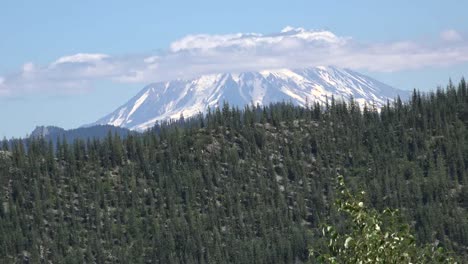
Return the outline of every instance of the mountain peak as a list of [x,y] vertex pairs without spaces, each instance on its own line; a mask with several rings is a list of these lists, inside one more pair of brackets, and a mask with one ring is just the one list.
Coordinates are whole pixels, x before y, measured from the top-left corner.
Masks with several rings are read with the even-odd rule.
[[266,105],[270,103],[285,101],[291,102],[296,105],[305,106],[307,102],[316,102],[325,103],[330,97],[347,100],[352,97],[362,106],[366,104],[382,107],[388,100],[392,101],[397,95],[404,97],[409,96],[409,92],[399,90],[366,76],[353,71],[332,66],[319,66],[297,69],[289,69],[285,68],[235,73],[220,73],[203,75],[193,79],[154,83],[147,86],[129,101],[110,114],[98,120],[93,124],[107,124],[124,127],[136,130],[144,130],[151,127],[158,121],[179,118],[182,114],[187,117],[206,112],[209,108],[218,107],[224,100],[231,105],[242,107],[248,104],[255,104]]
[[59,127],[53,126],[36,126],[36,127],[31,133],[30,137],[45,137],[51,134],[55,134],[60,133],[65,131],[64,129]]

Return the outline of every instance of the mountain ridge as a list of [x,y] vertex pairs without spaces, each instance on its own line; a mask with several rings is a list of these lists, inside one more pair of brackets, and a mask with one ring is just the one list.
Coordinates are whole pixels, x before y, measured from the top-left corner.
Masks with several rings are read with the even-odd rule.
[[392,101],[397,96],[405,97],[409,96],[409,92],[397,89],[364,75],[348,69],[342,69],[331,66],[319,66],[297,69],[279,69],[233,73],[223,73],[203,75],[192,79],[179,79],[171,81],[154,83],[146,86],[134,97],[111,113],[89,125],[106,124],[142,131],[149,128],[159,121],[170,119],[177,119],[181,116],[190,117],[200,113],[205,113],[210,108],[218,107],[224,100],[231,105],[242,107],[248,104],[256,104],[265,105],[276,102],[289,101],[296,105],[306,106],[307,102],[317,102],[324,103],[332,97],[347,100],[352,98],[360,105],[374,105],[378,108],[382,107],[388,100]]
[[123,138],[127,137],[129,134],[134,133],[126,128],[109,125],[92,125],[94,126],[76,128],[74,129],[64,129],[60,127],[54,126],[38,126],[33,130],[29,136],[29,138],[43,138],[51,141],[55,144],[60,140],[65,139],[67,143],[72,143],[78,139],[84,140],[91,139],[103,139],[107,137],[110,132],[112,135],[116,134]]

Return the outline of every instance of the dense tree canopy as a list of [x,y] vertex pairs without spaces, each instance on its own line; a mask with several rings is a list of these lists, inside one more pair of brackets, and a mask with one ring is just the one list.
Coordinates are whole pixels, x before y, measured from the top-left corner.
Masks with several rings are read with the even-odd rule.
[[242,110],[225,105],[204,116],[161,124],[142,135],[129,135],[125,140],[111,133],[105,140],[76,140],[72,145],[61,139],[56,146],[41,138],[0,144],[0,262],[107,263],[288,263],[308,261],[310,247],[320,247],[323,242],[319,230],[324,221],[340,224],[344,218],[332,206],[336,197],[335,182],[337,172],[345,175],[350,188],[366,191],[366,204],[380,211],[387,207],[399,209],[403,218],[414,231],[417,243],[435,243],[467,259],[468,246],[468,90],[463,79],[456,88],[452,85],[429,94],[415,93],[407,103],[398,99],[377,111],[371,106],[361,108],[353,101],[346,103],[330,99],[328,104],[323,106],[315,104],[305,108],[279,103],[265,107],[249,106]]

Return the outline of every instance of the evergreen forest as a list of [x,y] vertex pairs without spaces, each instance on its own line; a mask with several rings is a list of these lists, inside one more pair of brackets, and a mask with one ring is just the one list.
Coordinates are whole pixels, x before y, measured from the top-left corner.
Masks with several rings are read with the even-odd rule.
[[463,78],[458,84],[451,84],[430,93],[415,92],[407,101],[397,98],[379,110],[370,105],[361,108],[353,99],[345,102],[332,98],[324,105],[312,103],[307,107],[298,107],[286,102],[263,106],[247,106],[241,109],[226,104],[204,115],[162,123],[142,134],[129,134],[124,138],[112,133],[103,139],[76,139],[71,144],[64,138],[53,143],[42,137],[10,141],[4,140],[0,147],[0,263],[306,263],[315,261],[309,254],[310,248],[318,248],[329,242],[322,239],[321,225],[332,222],[339,229],[344,219],[334,205],[337,195],[337,175],[342,175],[348,187],[354,191],[364,191],[366,204],[375,210],[398,209],[415,236],[416,243],[438,245],[468,263],[468,86]]

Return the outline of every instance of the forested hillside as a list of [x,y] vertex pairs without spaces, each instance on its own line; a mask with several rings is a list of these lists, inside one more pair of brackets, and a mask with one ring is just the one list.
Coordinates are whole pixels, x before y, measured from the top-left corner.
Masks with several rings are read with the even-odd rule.
[[163,124],[141,135],[130,135],[124,139],[111,134],[104,140],[78,140],[68,145],[65,140],[55,147],[43,139],[29,139],[26,147],[17,141],[10,145],[5,142],[0,153],[0,263],[175,263],[299,263],[308,261],[309,248],[321,243],[318,228],[324,221],[338,223],[342,220],[334,208],[336,176],[340,173],[352,190],[365,190],[367,202],[377,209],[398,208],[415,232],[418,243],[435,243],[468,259],[468,88],[463,79],[458,86],[451,85],[430,94],[415,93],[409,102],[396,101],[383,107],[380,112],[369,106],[361,110],[354,101],[343,103],[331,99],[323,107],[317,104],[302,108],[283,103],[262,107],[231,108],[227,105],[202,117]]

